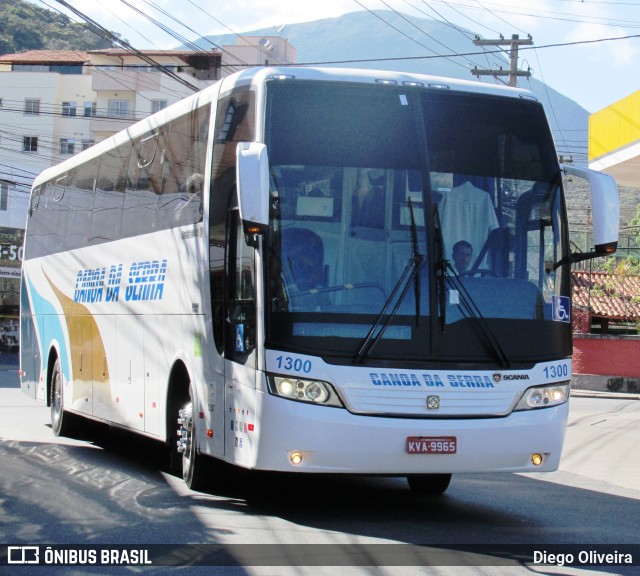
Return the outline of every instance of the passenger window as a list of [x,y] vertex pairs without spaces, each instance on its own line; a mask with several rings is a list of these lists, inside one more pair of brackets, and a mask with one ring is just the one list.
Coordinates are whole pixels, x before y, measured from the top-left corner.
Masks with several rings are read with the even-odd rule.
[[229,212],[227,259],[227,267],[226,276],[228,288],[226,306],[228,312],[224,315],[227,320],[226,357],[246,365],[255,366],[256,325],[255,292],[255,249],[247,244],[239,216],[239,210]]

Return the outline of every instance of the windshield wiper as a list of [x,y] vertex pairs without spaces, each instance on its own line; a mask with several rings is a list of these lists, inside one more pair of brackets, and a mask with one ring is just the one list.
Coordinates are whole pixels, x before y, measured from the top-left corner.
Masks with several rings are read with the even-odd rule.
[[451,268],[450,262],[445,257],[444,243],[440,221],[438,205],[434,204],[434,225],[436,234],[435,241],[435,245],[437,257],[436,269],[437,289],[437,294],[438,304],[440,311],[440,331],[444,335],[446,324],[446,281],[448,268]]
[[440,223],[438,207],[436,205],[434,214],[436,237],[436,245],[438,249],[438,282],[441,329],[441,333],[445,334],[446,316],[446,284],[458,291],[463,314],[467,318],[473,319],[480,328],[502,368],[510,367],[511,361],[477,304],[458,276],[450,262],[444,256],[444,243]]
[[416,327],[418,328],[419,324],[421,305],[420,299],[421,297],[421,284],[420,275],[418,272],[425,260],[425,258],[420,254],[418,241],[417,230],[412,202],[410,197],[408,200],[408,204],[410,213],[411,229],[412,253],[412,257],[414,264],[414,272],[413,276],[414,284]]
[[[420,282],[420,271],[426,261],[426,257],[420,254],[419,249],[417,231],[412,203],[409,197],[408,204],[410,213],[411,227],[412,255],[399,278],[355,356],[354,361],[360,362],[369,355],[371,351],[379,341],[404,300],[413,280],[416,300],[416,327],[419,323],[421,287]],[[389,315],[385,314],[393,302],[397,293],[402,287],[402,291]]]

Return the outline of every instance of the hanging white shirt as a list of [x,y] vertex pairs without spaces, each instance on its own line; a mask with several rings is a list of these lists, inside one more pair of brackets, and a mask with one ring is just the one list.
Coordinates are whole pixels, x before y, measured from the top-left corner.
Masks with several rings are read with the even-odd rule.
[[473,186],[469,181],[444,194],[439,206],[441,224],[447,259],[451,257],[453,245],[461,239],[471,243],[473,250],[472,264],[474,262],[484,245],[490,232],[499,226],[490,195],[486,192]]

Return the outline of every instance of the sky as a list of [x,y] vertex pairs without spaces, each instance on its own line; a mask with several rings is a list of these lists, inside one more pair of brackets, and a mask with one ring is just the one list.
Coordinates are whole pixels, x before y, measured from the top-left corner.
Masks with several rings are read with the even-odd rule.
[[[438,19],[468,29],[486,39],[530,34],[534,43],[532,50],[520,50],[519,68],[530,69],[534,77],[574,100],[590,112],[596,112],[640,89],[640,1],[571,0],[372,0],[80,0],[65,0],[107,29],[118,32],[136,49],[170,49],[176,47],[177,41],[161,28],[168,27],[191,40],[204,35],[238,33],[274,26],[274,33],[283,25],[282,35],[286,37],[286,25],[339,16],[346,13],[365,10],[393,9],[410,16]],[[29,0],[42,7],[63,9],[58,0]],[[420,34],[407,24],[406,34]],[[161,25],[155,24],[139,13],[145,13]],[[527,87],[526,80],[520,79],[520,86]],[[471,44],[470,51],[479,49]]]

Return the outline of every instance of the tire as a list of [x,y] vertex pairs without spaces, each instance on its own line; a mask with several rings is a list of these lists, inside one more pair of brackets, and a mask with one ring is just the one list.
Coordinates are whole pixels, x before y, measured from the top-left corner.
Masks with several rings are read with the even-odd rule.
[[438,496],[443,494],[447,489],[450,483],[452,476],[451,474],[422,474],[420,475],[413,475],[407,476],[408,483],[413,492],[424,495],[433,496]]
[[51,420],[52,430],[56,436],[70,436],[72,431],[72,415],[64,412],[63,389],[63,380],[61,370],[60,360],[56,358],[51,377],[51,396],[50,400]]
[[194,394],[191,388],[189,401],[178,411],[179,432],[178,435],[180,447],[179,451],[182,456],[182,475],[183,479],[189,488],[193,490],[200,490],[205,487],[209,480],[208,473],[207,458],[198,453],[197,436],[194,415]]

